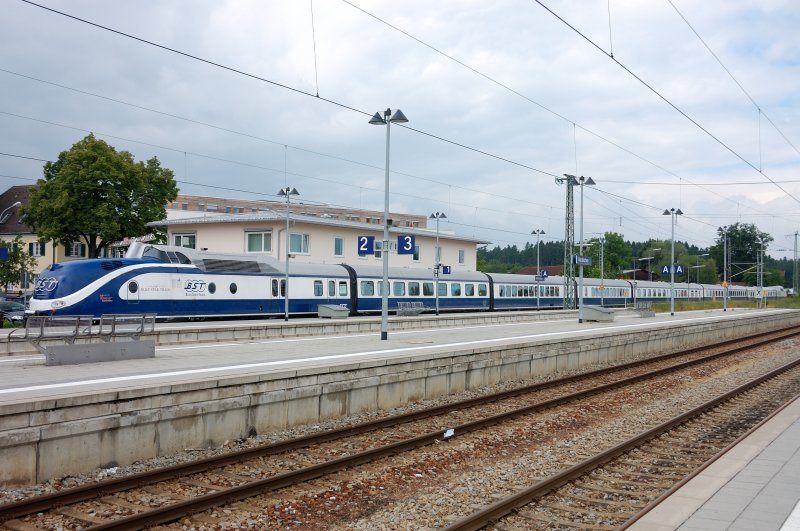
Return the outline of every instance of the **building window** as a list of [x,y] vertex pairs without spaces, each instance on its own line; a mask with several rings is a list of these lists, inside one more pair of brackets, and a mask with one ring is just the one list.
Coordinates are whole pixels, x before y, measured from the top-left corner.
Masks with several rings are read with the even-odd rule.
[[465,250],[463,249],[459,249],[458,252],[458,263],[462,265],[465,263]]
[[340,237],[334,237],[334,255],[338,257],[344,257],[344,238]]
[[246,232],[246,245],[248,253],[272,253],[272,231],[265,231],[263,232]]
[[34,257],[40,257],[44,256],[45,246],[44,242],[38,241],[34,242],[29,242],[29,254]]
[[309,240],[310,238],[308,234],[304,234],[292,233],[290,236],[290,253],[301,254],[309,254]]
[[181,206],[181,209],[184,210],[188,210],[188,204],[187,202],[183,202]]
[[173,244],[176,246],[189,248],[196,249],[196,234],[173,234]]
[[414,247],[413,260],[414,261],[418,262],[420,259],[420,249],[419,245],[415,245]]
[[376,239],[374,243],[374,257],[379,259],[382,258],[382,248],[383,242]]
[[81,257],[85,256],[86,252],[85,245],[79,242],[72,242],[65,246],[65,255],[69,257]]

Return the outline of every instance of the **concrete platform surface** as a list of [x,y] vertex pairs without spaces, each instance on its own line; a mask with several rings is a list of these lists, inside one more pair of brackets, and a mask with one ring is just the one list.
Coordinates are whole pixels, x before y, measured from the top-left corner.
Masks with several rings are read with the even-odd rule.
[[148,360],[132,360],[53,367],[44,367],[44,357],[40,355],[0,358],[0,405],[39,400],[56,399],[90,393],[116,392],[150,386],[182,384],[218,378],[225,378],[280,371],[297,371],[321,366],[334,367],[382,360],[396,362],[400,359],[457,352],[468,354],[477,349],[511,344],[609,336],[630,333],[645,334],[649,331],[701,324],[712,326],[714,322],[740,321],[744,324],[752,317],[796,313],[785,310],[740,310],[724,312],[716,311],[682,312],[672,316],[666,313],[645,319],[628,315],[620,316],[615,322],[603,323],[556,320],[390,332],[388,341],[381,341],[378,333],[344,334],[285,339],[187,344],[156,347],[156,357]]
[[638,531],[665,531],[670,530],[691,531],[746,531],[800,531],[800,398],[796,398],[793,402],[629,528]]

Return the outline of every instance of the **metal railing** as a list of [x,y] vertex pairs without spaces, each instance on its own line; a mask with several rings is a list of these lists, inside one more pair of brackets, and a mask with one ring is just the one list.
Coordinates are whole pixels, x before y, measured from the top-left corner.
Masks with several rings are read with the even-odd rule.
[[8,334],[7,341],[18,340],[24,340],[32,343],[41,351],[40,343],[47,340],[62,341],[68,344],[72,344],[78,339],[85,339],[91,341],[95,338],[108,342],[117,337],[128,337],[138,340],[142,334],[154,333],[156,314],[105,314],[98,318],[90,315],[70,316],[31,316],[27,318],[24,328],[15,329]]

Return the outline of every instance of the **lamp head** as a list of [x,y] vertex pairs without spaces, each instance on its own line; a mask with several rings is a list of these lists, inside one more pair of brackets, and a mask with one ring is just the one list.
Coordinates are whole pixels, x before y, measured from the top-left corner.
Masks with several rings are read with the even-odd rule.
[[375,125],[382,125],[386,124],[386,122],[381,115],[380,112],[376,112],[373,116],[369,121],[368,123]]
[[[393,123],[406,123],[409,121],[399,108],[397,109],[392,116],[389,121]],[[389,111],[389,109],[387,109],[387,114]]]

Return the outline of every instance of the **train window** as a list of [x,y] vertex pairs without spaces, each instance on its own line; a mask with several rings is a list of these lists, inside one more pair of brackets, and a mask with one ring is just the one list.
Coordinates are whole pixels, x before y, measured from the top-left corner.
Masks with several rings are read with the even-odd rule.
[[323,286],[323,281],[319,280],[315,280],[314,283],[314,296],[320,297],[324,295]]
[[378,281],[378,286],[380,295],[383,296],[385,293],[388,297],[390,285],[389,287],[389,282],[387,282],[387,287],[384,287],[384,285],[383,281]]
[[474,296],[475,294],[475,285],[473,284],[465,284],[465,296]]
[[274,297],[278,297],[278,283],[277,279],[272,279],[271,286],[272,284],[272,296]]
[[345,281],[340,281],[339,284],[339,296],[341,296],[346,297],[348,293],[347,282]]
[[461,294],[461,284],[459,283],[452,283],[451,286],[451,295],[454,296],[460,296]]
[[167,253],[161,250],[151,246],[145,248],[143,253],[143,257],[150,257],[155,258],[159,261],[163,263],[170,263]]
[[332,297],[336,295],[335,286],[335,281],[329,279],[328,284],[328,297]]
[[231,294],[235,294],[237,292],[238,288],[236,283],[231,283],[229,287],[230,292]]
[[128,285],[128,291],[131,293],[136,293],[138,290],[138,283],[135,281],[131,281]]
[[443,282],[440,282],[438,286],[438,295],[441,296],[447,296],[447,284]]
[[527,286],[523,286],[523,296],[525,297],[529,297],[530,295],[529,286],[525,285]]
[[434,296],[434,284],[431,282],[424,282],[422,287],[423,289],[423,296]]
[[505,297],[505,285],[500,285],[499,288],[499,296],[501,297]]
[[184,254],[180,252],[175,252],[175,254],[180,264],[191,264],[191,260]]
[[372,296],[375,294],[374,281],[361,281],[361,296]]
[[280,281],[280,294],[282,297],[286,297],[286,281],[287,280],[283,279],[281,280]]
[[478,295],[481,297],[486,297],[488,293],[487,284],[481,284],[478,284]]
[[208,289],[209,293],[214,294],[216,290],[216,286],[215,283],[211,282],[210,284],[209,282]]
[[406,287],[404,282],[394,282],[393,285],[393,292],[394,296],[405,296]]
[[408,292],[409,296],[419,296],[420,294],[420,286],[419,282],[409,282],[408,287]]

